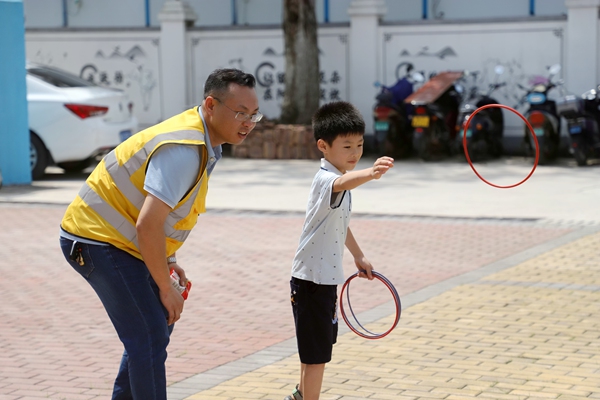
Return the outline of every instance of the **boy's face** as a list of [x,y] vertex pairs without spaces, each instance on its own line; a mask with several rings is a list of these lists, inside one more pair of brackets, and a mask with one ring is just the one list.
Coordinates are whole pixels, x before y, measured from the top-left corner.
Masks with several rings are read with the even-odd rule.
[[317,145],[320,151],[324,153],[324,158],[336,167],[340,172],[345,173],[355,168],[362,155],[364,140],[363,135],[351,133],[344,136],[338,136],[331,145],[321,139],[318,140]]

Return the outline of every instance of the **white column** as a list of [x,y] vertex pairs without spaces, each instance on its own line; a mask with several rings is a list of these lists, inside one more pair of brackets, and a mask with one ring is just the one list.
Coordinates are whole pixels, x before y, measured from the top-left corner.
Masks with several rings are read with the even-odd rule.
[[598,34],[600,0],[566,0],[566,5],[568,9],[568,16],[566,37],[565,78],[565,86],[569,91],[579,95],[584,92],[595,87],[598,83],[599,73],[598,69],[599,63],[598,59],[599,55],[598,51],[599,41]]
[[191,26],[196,19],[196,15],[189,5],[183,0],[167,0],[157,17],[161,24],[160,47],[160,61],[161,71],[160,76],[162,97],[161,102],[162,119],[168,118],[185,110],[187,106],[187,87],[186,83],[188,59],[187,61],[186,30],[187,26]]
[[385,0],[353,0],[348,10],[350,17],[350,56],[349,77],[350,81],[349,90],[349,101],[359,109],[365,119],[367,133],[372,133],[372,111],[377,91],[373,84],[376,80],[380,56],[378,52],[378,31],[380,18],[386,13]]

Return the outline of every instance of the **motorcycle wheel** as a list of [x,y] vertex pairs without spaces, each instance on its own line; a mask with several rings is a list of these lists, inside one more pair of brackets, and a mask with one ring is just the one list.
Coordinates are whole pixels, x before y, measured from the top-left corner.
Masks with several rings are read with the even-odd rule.
[[576,161],[578,166],[586,166],[587,164],[587,157],[585,153],[580,149],[574,149],[574,151],[573,155]]
[[[559,139],[552,129],[544,129],[544,135],[537,138],[539,149],[539,154],[538,165],[548,165],[556,158],[558,149],[558,143]],[[535,158],[535,145],[532,139],[527,136],[525,137],[526,155]]]
[[396,157],[396,139],[398,135],[398,123],[397,119],[391,119],[387,135],[385,141],[381,144],[380,151],[380,156],[387,156]]
[[[501,157],[504,153],[503,140],[503,131],[504,129],[502,120],[500,123],[495,123],[494,127],[491,131],[491,137],[489,146],[490,148],[490,154],[493,158],[497,158]],[[499,115],[502,117],[502,114]]]
[[488,147],[486,141],[474,141],[476,142],[471,141],[467,143],[467,148],[469,152],[469,157],[472,162],[477,162],[485,160],[488,152]]
[[430,126],[428,131],[424,131],[420,136],[418,142],[417,140],[415,148],[419,157],[425,161],[436,161],[441,160],[444,156],[448,154],[448,148],[451,144],[447,138],[445,128],[442,122],[439,120]]
[[390,156],[394,158],[406,158],[410,156],[412,152],[412,130],[408,129],[406,119],[402,113],[400,113],[391,120],[390,128],[387,137],[389,142],[385,151],[382,155]]
[[[538,143],[540,147],[539,157],[538,164],[541,165],[546,165],[550,164],[555,157],[555,153],[553,144],[551,139],[549,141],[547,136],[542,137],[538,139]],[[533,149],[533,155],[535,155],[535,149]]]
[[428,144],[428,137],[427,139],[428,132],[425,131],[422,133],[413,132],[413,147],[418,157],[425,161],[431,161],[432,159],[431,151]]

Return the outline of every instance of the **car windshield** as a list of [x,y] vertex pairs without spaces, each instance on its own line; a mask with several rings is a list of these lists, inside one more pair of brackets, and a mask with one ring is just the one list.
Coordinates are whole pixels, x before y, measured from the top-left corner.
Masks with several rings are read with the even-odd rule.
[[95,84],[77,76],[63,71],[45,67],[32,67],[27,70],[29,74],[35,76],[44,81],[57,87],[67,88],[72,87],[92,87],[97,86]]

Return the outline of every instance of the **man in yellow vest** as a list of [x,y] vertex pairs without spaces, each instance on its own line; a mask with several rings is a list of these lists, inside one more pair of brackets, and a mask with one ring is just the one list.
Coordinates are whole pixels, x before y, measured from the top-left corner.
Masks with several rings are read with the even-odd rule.
[[88,281],[101,300],[124,346],[124,352],[114,386],[112,400],[166,400],[166,350],[174,324],[181,316],[184,304],[183,296],[172,284],[170,268],[179,275],[182,287],[187,281],[185,271],[177,264],[176,253],[194,226],[199,213],[204,212],[208,180],[216,162],[221,158],[221,144],[240,144],[262,117],[258,105],[254,76],[235,69],[219,69],[210,74],[205,84],[203,105],[186,111],[134,135],[122,143],[104,158],[89,176],[76,198],[69,206],[61,223],[60,240],[62,250],[69,264]]

